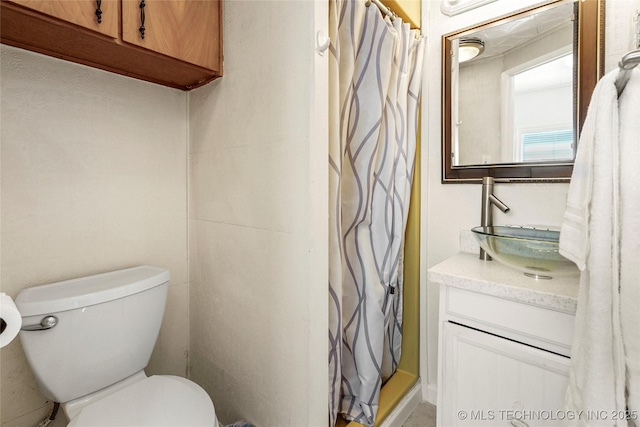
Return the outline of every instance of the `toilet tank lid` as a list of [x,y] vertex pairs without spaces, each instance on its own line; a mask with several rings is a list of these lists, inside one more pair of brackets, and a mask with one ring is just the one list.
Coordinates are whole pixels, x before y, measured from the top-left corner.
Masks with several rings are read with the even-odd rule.
[[121,298],[144,291],[169,281],[170,275],[168,270],[152,266],[144,265],[125,269],[38,286],[23,289],[18,295],[15,301],[19,311],[23,317],[61,312],[93,305]]

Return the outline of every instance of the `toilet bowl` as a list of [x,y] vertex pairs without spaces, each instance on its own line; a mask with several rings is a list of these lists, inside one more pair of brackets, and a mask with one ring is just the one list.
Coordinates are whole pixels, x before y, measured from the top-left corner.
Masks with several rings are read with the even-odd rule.
[[169,271],[148,265],[23,289],[15,300],[23,319],[23,327],[19,335],[26,355],[42,394],[49,399],[60,403],[70,421],[69,427],[201,427],[216,427],[217,423],[214,406],[208,395],[200,386],[182,377],[167,375],[148,376],[144,373],[158,336],[165,306],[169,280]]
[[[213,405],[207,393],[195,383],[177,376],[170,376],[154,375],[143,379],[121,390],[93,402],[89,405],[82,408],[71,420],[67,427],[73,427],[156,426],[204,426],[211,427],[216,425]],[[66,413],[71,412],[67,408]]]

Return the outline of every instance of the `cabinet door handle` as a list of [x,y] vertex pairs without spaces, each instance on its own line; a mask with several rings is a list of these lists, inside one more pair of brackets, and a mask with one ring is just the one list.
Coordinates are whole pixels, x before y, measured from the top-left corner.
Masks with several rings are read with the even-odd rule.
[[529,424],[525,422],[520,419],[512,419],[510,422],[511,425],[515,427],[529,427]]
[[102,21],[102,13],[101,6],[102,0],[96,0],[96,9],[95,14],[97,17],[97,21],[99,25]]
[[145,37],[145,26],[144,28],[145,20],[145,9],[146,3],[145,5],[145,0],[141,0],[139,5],[140,11],[140,19],[141,25],[139,29],[140,34],[142,39],[146,38]]

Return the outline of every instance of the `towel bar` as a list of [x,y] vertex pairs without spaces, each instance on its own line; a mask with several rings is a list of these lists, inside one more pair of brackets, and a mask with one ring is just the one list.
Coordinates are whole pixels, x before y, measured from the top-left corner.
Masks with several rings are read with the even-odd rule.
[[640,48],[629,52],[623,56],[621,60],[618,65],[620,69],[619,73],[616,79],[615,84],[617,91],[619,97],[623,91],[630,77],[631,71],[634,68],[640,63]]

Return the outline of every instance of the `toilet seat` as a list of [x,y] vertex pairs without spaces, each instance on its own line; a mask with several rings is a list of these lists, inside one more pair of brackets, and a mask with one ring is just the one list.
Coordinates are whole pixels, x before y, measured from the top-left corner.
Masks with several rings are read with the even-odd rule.
[[140,381],[95,402],[82,409],[80,413],[71,420],[67,427],[185,427],[211,427],[217,425],[214,406],[207,393],[198,385],[184,378],[176,376],[155,375]]

